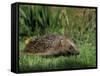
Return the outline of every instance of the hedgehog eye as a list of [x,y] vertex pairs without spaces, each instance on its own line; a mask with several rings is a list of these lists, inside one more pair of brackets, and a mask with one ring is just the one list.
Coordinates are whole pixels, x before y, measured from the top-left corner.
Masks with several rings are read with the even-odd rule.
[[73,48],[72,45],[68,48],[71,50]]

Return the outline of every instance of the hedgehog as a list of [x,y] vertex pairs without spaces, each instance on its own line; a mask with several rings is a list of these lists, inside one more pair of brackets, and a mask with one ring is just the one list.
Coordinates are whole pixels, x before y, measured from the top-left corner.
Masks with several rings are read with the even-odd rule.
[[67,56],[72,55],[79,55],[79,52],[74,43],[67,37],[63,35],[45,35],[47,36],[43,36],[32,40],[32,39],[28,42],[24,50],[26,52],[31,53],[36,55],[47,56],[52,56],[55,55],[53,56],[60,55],[69,55]]

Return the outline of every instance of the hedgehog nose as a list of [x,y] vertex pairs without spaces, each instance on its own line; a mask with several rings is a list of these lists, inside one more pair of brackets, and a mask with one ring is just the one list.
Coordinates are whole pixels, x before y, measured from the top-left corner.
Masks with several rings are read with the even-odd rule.
[[76,55],[79,55],[79,52],[76,52]]

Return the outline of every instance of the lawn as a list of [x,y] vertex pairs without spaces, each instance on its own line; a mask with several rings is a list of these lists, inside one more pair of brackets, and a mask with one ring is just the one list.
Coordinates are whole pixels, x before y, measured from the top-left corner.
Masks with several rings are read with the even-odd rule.
[[66,56],[56,56],[58,57],[51,56],[47,57],[37,56],[30,54],[32,55],[24,53],[20,55],[19,62],[19,70],[22,72],[27,71],[25,72],[30,71],[42,71],[53,70],[57,70],[70,69],[85,68],[96,67],[96,47],[91,44],[86,44],[88,43],[84,44],[78,45],[80,52],[81,53],[77,56],[68,56],[70,57]]

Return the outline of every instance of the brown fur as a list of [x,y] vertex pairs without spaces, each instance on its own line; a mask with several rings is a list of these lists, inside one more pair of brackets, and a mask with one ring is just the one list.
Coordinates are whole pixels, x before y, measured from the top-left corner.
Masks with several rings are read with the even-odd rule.
[[25,50],[27,52],[28,52],[38,55],[78,55],[79,53],[79,52],[76,48],[73,42],[66,37],[61,35],[49,35],[47,36],[41,37],[36,39],[32,41],[32,40],[26,45]]

